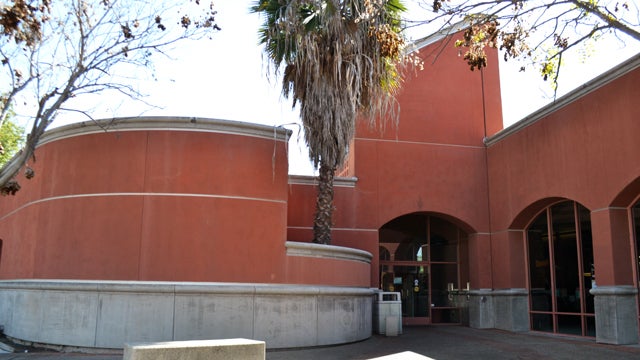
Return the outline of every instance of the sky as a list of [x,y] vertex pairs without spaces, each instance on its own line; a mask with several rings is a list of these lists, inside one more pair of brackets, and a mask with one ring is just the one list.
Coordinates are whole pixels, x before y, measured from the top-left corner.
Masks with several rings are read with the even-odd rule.
[[[147,105],[127,99],[115,102],[104,102],[94,109],[93,118],[148,115],[202,117],[251,122],[274,126],[285,126],[293,131],[290,149],[290,174],[312,174],[313,170],[309,162],[299,130],[298,112],[291,109],[291,100],[281,98],[278,82],[266,67],[261,48],[258,44],[257,30],[261,22],[259,16],[248,11],[254,0],[217,0],[213,2],[218,12],[216,20],[222,30],[209,39],[185,42],[171,52],[172,59],[161,58],[156,63],[156,79],[139,83],[142,92],[148,94],[144,101],[158,106],[152,109]],[[519,64],[512,62],[506,63],[501,60],[500,64],[503,113],[505,128],[553,100],[553,91],[548,82],[544,82],[535,71],[519,72]],[[585,64],[570,58],[566,61],[572,65],[562,69],[558,95],[562,95],[640,51],[640,45],[630,41],[626,44],[616,41],[599,44],[597,50]],[[84,120],[79,114],[61,115],[53,126]],[[411,35],[417,38],[429,35],[431,29],[412,29]],[[410,10],[410,16],[420,16],[416,8]]]

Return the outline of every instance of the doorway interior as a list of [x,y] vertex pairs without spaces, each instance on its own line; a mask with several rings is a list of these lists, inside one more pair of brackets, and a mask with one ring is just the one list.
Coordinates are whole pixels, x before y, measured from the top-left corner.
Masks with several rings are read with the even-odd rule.
[[384,291],[401,292],[403,324],[407,325],[434,324],[459,324],[463,322],[463,313],[467,304],[458,294],[458,290],[468,287],[468,262],[466,258],[467,233],[450,221],[436,215],[425,213],[413,213],[393,219],[379,229],[380,260],[380,288]]

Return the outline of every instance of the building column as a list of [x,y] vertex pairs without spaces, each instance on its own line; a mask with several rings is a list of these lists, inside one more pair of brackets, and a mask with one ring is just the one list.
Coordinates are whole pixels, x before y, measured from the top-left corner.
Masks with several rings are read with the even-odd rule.
[[476,274],[476,276],[470,276],[472,289],[469,293],[469,326],[475,328],[494,328],[512,331],[529,331],[528,295],[526,284],[523,231],[506,231],[490,234],[475,234],[470,237],[469,261],[471,275]]
[[630,286],[599,286],[589,291],[594,297],[596,328],[596,341],[600,343],[614,344],[621,345],[638,343],[638,312],[636,298],[638,292],[637,288]]
[[471,289],[469,292],[469,326],[473,328],[495,328],[493,300],[491,295],[492,289],[491,237],[489,233],[475,234],[469,234],[468,241],[469,280]]
[[601,343],[616,344],[638,344],[638,310],[636,298],[638,292],[633,282],[633,260],[630,254],[631,247],[628,218],[628,210],[624,208],[605,208],[592,211],[591,216],[595,273],[597,286],[590,291],[594,298],[596,329],[596,341]]

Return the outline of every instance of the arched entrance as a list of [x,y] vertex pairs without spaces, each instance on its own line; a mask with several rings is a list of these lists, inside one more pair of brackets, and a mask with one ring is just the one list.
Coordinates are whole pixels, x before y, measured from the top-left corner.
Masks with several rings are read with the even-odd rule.
[[395,218],[384,225],[379,229],[380,259],[380,284],[382,290],[401,292],[403,324],[462,323],[462,304],[460,304],[459,289],[468,287],[468,270],[466,258],[467,233],[451,222],[435,215],[423,213],[414,213]]
[[596,286],[591,229],[590,212],[583,206],[573,201],[564,201],[548,207],[538,214],[527,228],[528,272],[530,295],[530,318],[531,330],[582,336],[595,336],[594,296],[588,291]]

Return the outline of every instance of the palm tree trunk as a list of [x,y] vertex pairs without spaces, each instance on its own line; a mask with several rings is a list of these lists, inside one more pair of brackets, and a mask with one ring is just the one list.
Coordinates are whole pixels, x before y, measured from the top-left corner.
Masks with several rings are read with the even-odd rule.
[[331,240],[332,214],[334,209],[333,200],[334,194],[333,187],[333,183],[336,167],[321,163],[319,169],[318,192],[313,230],[314,236],[313,242],[323,244],[330,244]]

